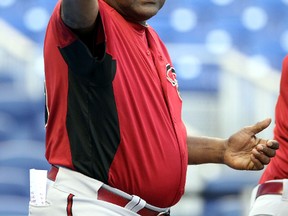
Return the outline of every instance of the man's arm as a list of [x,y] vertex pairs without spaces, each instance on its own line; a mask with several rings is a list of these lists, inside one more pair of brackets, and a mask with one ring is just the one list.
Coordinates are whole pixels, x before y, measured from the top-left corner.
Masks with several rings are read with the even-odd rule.
[[264,168],[264,166],[270,162],[270,158],[275,156],[276,151],[279,147],[278,141],[272,140],[267,140],[261,139],[256,137],[256,134],[268,127],[271,122],[271,119],[266,119],[266,120],[259,122],[256,124],[251,126],[245,127],[236,133],[231,136],[227,139],[223,139],[207,137],[195,137],[189,136],[187,140],[188,152],[188,163],[191,164],[216,163],[226,164],[232,168],[240,170],[259,170]]
[[88,32],[93,29],[98,13],[98,0],[62,0],[61,11],[61,15],[62,19],[66,25],[70,27],[70,28],[80,32]]
[[223,139],[208,137],[204,137],[188,136],[187,140],[188,152],[188,164],[194,164],[215,163],[223,163],[224,154],[225,148],[224,146],[225,140]]

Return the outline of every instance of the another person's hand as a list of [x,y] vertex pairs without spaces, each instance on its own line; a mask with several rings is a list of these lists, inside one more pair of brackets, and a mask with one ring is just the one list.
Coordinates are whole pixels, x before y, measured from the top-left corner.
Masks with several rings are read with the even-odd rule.
[[254,125],[245,127],[236,133],[231,136],[227,141],[226,145],[226,149],[224,153],[224,163],[232,168],[240,170],[260,170],[264,168],[264,165],[267,165],[270,161],[270,159],[276,155],[276,151],[279,147],[279,143],[274,140],[269,140],[263,139],[256,137],[256,134],[260,132],[269,126],[271,122],[271,119],[266,119],[260,122],[259,122]]

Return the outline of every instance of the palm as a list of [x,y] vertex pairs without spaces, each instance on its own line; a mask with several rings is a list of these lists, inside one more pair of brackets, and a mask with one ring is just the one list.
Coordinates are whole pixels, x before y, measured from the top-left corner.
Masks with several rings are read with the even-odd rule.
[[256,170],[264,168],[262,167],[264,166],[259,166],[259,164],[254,164],[256,163],[252,160],[253,150],[260,142],[261,144],[261,139],[256,138],[255,133],[251,127],[246,127],[241,130],[230,137],[227,142],[227,148],[224,156],[224,160],[225,160],[227,165],[233,168],[241,170]]

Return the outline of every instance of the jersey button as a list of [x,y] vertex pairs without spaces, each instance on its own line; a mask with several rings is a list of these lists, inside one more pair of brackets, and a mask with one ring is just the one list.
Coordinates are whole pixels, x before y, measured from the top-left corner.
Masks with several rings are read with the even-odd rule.
[[150,50],[147,50],[146,53],[149,57],[151,54]]

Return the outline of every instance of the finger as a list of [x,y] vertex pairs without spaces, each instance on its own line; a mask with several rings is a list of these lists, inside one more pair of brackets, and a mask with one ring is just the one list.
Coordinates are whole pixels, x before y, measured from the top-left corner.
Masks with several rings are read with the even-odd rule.
[[257,151],[261,152],[267,156],[270,157],[274,157],[276,154],[276,150],[278,149],[274,149],[269,147],[264,144],[260,144],[256,146]]
[[267,146],[272,149],[277,149],[275,150],[279,149],[279,143],[275,140],[268,140],[267,142]]
[[253,166],[248,168],[248,169],[253,170],[261,170],[265,167],[264,166],[252,153],[251,158],[251,160],[253,164]]
[[251,134],[253,135],[258,133],[265,129],[269,126],[271,122],[271,118],[268,118],[262,121],[258,122],[255,124],[251,126],[249,126],[245,127],[249,130],[250,130]]
[[252,152],[253,156],[258,160],[259,160],[261,164],[267,165],[270,161],[270,157],[265,154],[264,153],[260,151],[255,148],[252,150]]

